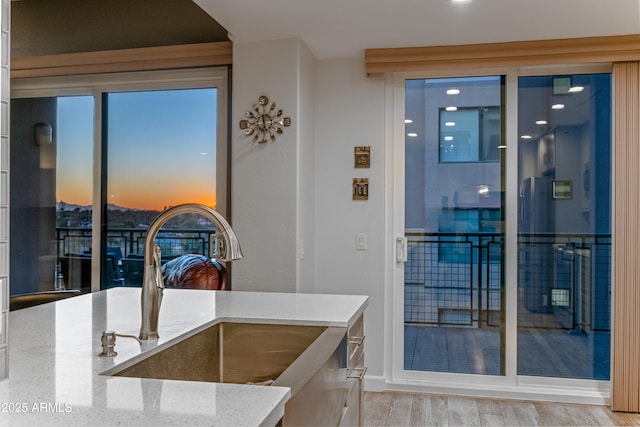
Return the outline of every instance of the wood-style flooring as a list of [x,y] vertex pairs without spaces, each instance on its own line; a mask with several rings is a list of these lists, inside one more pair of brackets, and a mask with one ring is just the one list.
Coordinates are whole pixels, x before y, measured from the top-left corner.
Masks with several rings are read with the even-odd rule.
[[399,392],[364,392],[364,426],[640,426],[640,414],[613,412],[604,406],[584,405],[479,398]]

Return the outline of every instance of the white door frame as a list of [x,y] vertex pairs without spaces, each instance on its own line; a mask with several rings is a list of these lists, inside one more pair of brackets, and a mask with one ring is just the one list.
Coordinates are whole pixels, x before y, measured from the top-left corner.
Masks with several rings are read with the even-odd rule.
[[406,79],[421,78],[464,77],[470,73],[405,73],[387,74],[385,84],[385,99],[389,100],[385,108],[385,154],[387,161],[385,193],[387,204],[385,231],[387,264],[385,270],[385,357],[383,383],[370,382],[368,389],[384,389],[503,398],[511,398],[608,405],[610,398],[610,381],[518,376],[516,363],[517,359],[517,265],[518,153],[517,116],[519,76],[606,72],[611,72],[611,64],[594,66],[542,67],[534,69],[517,68],[480,70],[473,75],[506,75],[506,149],[505,252],[505,304],[506,309],[505,342],[505,376],[408,371],[404,369],[404,263],[397,259],[403,256],[401,243],[398,239],[404,237],[404,167],[404,87]]

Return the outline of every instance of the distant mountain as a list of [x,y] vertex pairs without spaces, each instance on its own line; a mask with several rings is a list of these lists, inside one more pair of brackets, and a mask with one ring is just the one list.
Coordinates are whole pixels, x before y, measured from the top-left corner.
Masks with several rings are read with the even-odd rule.
[[[56,202],[56,211],[73,211],[77,209],[82,210],[91,210],[93,206],[89,205],[81,205],[63,202],[64,201]],[[134,211],[138,211],[141,209],[133,208],[129,208],[120,206],[113,204],[108,204],[107,207],[108,210],[112,210],[125,211],[129,210]]]
[[86,206],[76,204],[66,203],[62,201],[58,201],[60,202],[56,202],[56,211],[73,211],[77,209],[84,210],[92,209],[90,205],[84,205]]
[[129,208],[120,206],[113,204],[107,204],[107,209],[110,210],[114,210],[125,211],[129,210],[134,211],[139,211],[139,209],[135,208]]

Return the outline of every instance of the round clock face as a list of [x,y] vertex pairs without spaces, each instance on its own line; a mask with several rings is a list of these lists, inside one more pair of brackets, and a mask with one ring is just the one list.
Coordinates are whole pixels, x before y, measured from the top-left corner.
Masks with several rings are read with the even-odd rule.
[[257,128],[260,130],[264,131],[268,131],[272,126],[273,122],[272,118],[268,115],[266,114],[262,114],[261,116],[257,118],[256,123]]
[[240,128],[245,130],[245,135],[249,136],[253,135],[252,142],[265,143],[269,140],[275,141],[276,135],[283,134],[283,127],[287,127],[291,125],[291,117],[283,117],[283,110],[276,110],[276,105],[274,101],[269,106],[269,99],[265,96],[261,96],[253,109],[245,113],[246,119],[240,121]]

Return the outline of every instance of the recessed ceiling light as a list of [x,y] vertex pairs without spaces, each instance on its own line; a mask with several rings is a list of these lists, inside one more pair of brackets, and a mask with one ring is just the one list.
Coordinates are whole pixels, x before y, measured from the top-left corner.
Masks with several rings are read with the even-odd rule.
[[413,122],[413,120],[409,119],[405,119],[404,122],[406,124],[414,123]]
[[410,137],[416,137],[418,136],[417,133],[407,133],[407,136]]
[[530,135],[521,135],[521,137],[519,138],[524,139],[532,139],[532,136]]
[[454,139],[453,136],[445,136],[444,139],[446,141],[452,141]]
[[538,125],[545,125],[549,123],[545,120],[539,120],[535,122]]
[[444,109],[447,111],[457,111],[458,108],[455,106],[449,106]]
[[449,95],[456,95],[460,93],[460,91],[461,90],[453,88],[455,89],[449,89],[445,92]]
[[454,122],[445,122],[445,126],[450,127],[456,126],[455,125],[456,123]]
[[571,86],[568,91],[571,93],[583,92],[584,88],[583,86]]
[[565,105],[563,104],[554,104],[550,107],[555,110],[565,109]]
[[472,0],[451,0],[452,3],[467,3],[471,1]]

